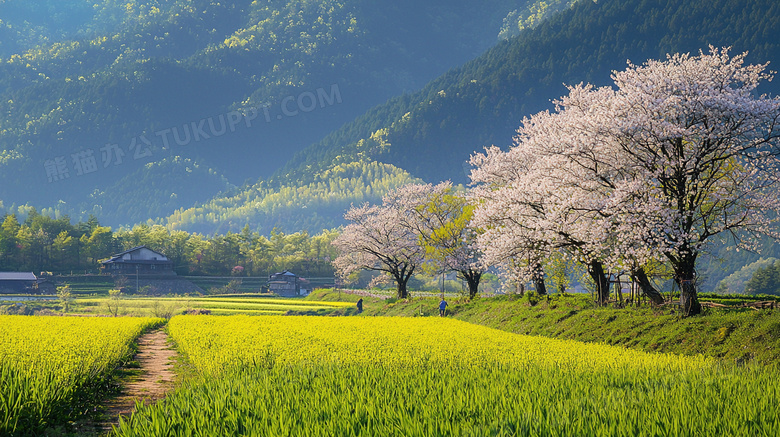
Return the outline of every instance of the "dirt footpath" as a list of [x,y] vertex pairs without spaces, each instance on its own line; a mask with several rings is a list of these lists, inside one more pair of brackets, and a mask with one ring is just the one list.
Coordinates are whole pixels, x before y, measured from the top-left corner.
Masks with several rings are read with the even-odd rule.
[[163,398],[173,387],[174,375],[173,369],[176,352],[167,344],[168,336],[162,329],[141,336],[138,340],[138,351],[134,358],[139,364],[139,374],[130,378],[125,384],[120,395],[109,402],[106,406],[106,417],[109,422],[105,423],[103,429],[110,430],[112,425],[117,424],[119,415],[129,416],[134,410],[136,400],[141,400],[146,404],[153,403]]

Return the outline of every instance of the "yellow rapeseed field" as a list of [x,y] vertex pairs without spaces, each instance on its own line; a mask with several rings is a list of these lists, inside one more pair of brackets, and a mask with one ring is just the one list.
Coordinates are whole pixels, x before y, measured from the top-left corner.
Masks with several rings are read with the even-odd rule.
[[647,353],[617,347],[518,335],[448,319],[432,318],[233,316],[176,316],[169,323],[169,333],[194,369],[193,377],[162,402],[141,408],[116,428],[114,434],[123,437],[217,435],[310,436],[478,436],[780,436],[780,385],[772,368],[727,366],[712,359]]
[[97,387],[118,362],[130,354],[132,341],[148,328],[163,323],[163,319],[141,318],[103,318],[0,316],[0,422],[0,435],[20,430],[27,432],[43,429],[58,420],[72,420],[78,403],[89,396],[88,387]]
[[196,317],[178,316],[170,320],[169,329],[180,349],[199,370],[209,373],[216,373],[227,367],[253,362],[260,358],[271,358],[278,364],[318,363],[367,364],[393,367],[421,362],[462,366],[479,366],[487,364],[514,365],[529,363],[540,366],[576,367],[579,371],[626,367],[639,370],[664,368],[670,370],[710,368],[716,361],[702,357],[682,357],[670,354],[654,354],[604,345],[519,335],[450,319],[382,317],[366,318],[330,318],[299,316],[266,316]]

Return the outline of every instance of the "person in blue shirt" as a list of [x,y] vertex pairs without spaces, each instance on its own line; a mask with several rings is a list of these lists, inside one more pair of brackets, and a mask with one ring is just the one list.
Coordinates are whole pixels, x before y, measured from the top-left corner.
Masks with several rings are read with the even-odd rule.
[[439,308],[440,316],[443,317],[445,316],[446,308],[448,304],[447,303],[444,299],[443,296],[439,304]]

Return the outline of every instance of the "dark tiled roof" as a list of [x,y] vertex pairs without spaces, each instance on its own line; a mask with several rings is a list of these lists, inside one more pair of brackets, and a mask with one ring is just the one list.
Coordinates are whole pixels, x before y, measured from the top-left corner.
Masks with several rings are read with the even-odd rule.
[[0,272],[0,280],[5,280],[28,281],[36,281],[37,279],[35,275],[31,272]]
[[172,263],[172,261],[152,260],[135,260],[125,261],[121,259],[123,255],[145,248],[151,251],[159,254],[165,256],[159,252],[153,250],[144,245],[142,245],[124,251],[113,255],[108,259],[100,262],[103,264],[114,262],[127,262],[137,264],[157,264]]
[[173,262],[169,260],[124,260],[120,258],[112,258],[107,260],[101,261],[102,264],[113,263],[136,264],[147,264],[151,265],[153,264],[157,265],[162,264],[172,264]]
[[120,257],[126,254],[143,248],[147,248],[146,246],[142,245],[143,246],[138,246],[124,251],[119,253],[115,254],[112,255],[112,258],[116,257]]

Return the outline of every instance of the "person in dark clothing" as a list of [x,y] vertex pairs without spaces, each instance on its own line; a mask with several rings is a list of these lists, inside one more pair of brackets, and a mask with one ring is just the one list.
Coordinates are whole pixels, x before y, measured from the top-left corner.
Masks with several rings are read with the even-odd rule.
[[448,304],[447,303],[444,299],[445,298],[442,298],[439,305],[440,316],[443,317],[445,316],[446,308]]
[[361,297],[357,302],[357,313],[362,313],[363,309],[363,300]]

